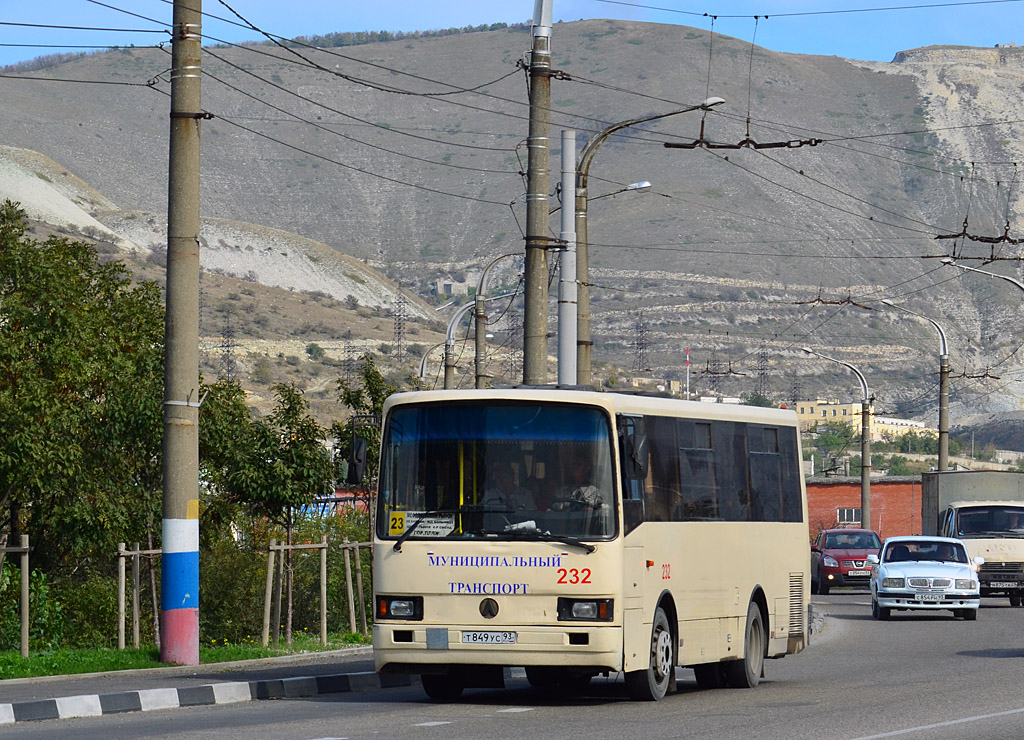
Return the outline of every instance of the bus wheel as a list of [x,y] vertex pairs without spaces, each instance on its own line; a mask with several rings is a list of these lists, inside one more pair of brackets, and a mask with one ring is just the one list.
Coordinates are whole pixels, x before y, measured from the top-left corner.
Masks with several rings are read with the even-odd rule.
[[744,642],[744,656],[741,660],[731,661],[724,664],[729,685],[734,688],[753,688],[758,685],[763,666],[766,645],[764,628],[760,610],[755,602],[751,602],[747,612]]
[[647,669],[628,672],[625,677],[626,686],[630,697],[635,700],[650,701],[659,701],[666,695],[674,669],[673,637],[669,622],[662,608],[658,607],[655,612],[650,645],[650,665]]
[[438,675],[434,674],[422,674],[421,680],[424,691],[431,700],[444,702],[452,701],[460,697],[464,689],[464,684],[460,676],[453,674]]
[[703,690],[707,690],[723,688],[726,684],[726,676],[722,662],[698,665],[693,667],[698,687]]

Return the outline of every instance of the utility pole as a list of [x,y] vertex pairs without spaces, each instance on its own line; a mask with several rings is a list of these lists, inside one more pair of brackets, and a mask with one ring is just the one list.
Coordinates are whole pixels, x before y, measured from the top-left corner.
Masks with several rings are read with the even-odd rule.
[[523,383],[527,385],[543,385],[547,383],[547,347],[548,247],[550,135],[550,85],[551,63],[550,41],[552,30],[552,0],[536,0],[532,33],[533,39],[529,68],[530,90],[530,116],[528,142],[528,178],[525,262],[525,282]]
[[198,457],[199,388],[198,358],[200,145],[201,95],[201,0],[174,0],[171,78],[168,198],[168,240],[166,285],[162,545],[162,576],[160,640],[162,662],[186,665],[199,665],[199,582]]

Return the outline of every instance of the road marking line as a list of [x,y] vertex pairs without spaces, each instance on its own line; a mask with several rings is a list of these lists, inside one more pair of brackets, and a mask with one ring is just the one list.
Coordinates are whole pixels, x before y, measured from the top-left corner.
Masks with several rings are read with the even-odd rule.
[[963,724],[971,722],[1024,713],[1024,708],[1017,709],[989,714],[969,717],[938,723],[920,726],[879,734],[855,738],[852,740],[876,740],[880,738],[887,738],[927,730]]
[[534,711],[534,707],[518,707],[516,708],[509,708],[505,709],[497,710],[497,712],[502,713],[514,713]]
[[440,726],[449,724],[453,723],[449,721],[428,721],[430,722],[419,723],[412,726],[429,727]]

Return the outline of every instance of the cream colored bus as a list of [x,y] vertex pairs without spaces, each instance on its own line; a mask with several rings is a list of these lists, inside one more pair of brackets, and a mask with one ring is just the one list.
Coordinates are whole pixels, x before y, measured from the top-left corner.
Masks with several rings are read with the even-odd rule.
[[659,700],[675,688],[676,666],[693,667],[700,687],[755,687],[763,675],[763,660],[801,651],[807,645],[809,584],[807,505],[801,470],[797,416],[792,411],[682,401],[650,396],[570,390],[516,389],[411,392],[393,395],[385,404],[373,563],[375,611],[373,639],[376,668],[383,673],[420,674],[426,694],[437,701],[457,698],[466,687],[503,687],[504,667],[524,667],[528,681],[536,687],[580,687],[597,675],[624,674],[626,688],[634,699]]

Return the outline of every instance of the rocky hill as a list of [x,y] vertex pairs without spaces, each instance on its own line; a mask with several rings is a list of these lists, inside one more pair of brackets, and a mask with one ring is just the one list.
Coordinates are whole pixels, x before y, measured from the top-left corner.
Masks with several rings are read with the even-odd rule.
[[[786,148],[664,149],[664,141],[691,142],[702,134],[701,114],[682,114],[610,138],[590,167],[592,198],[641,179],[655,183],[650,192],[603,197],[589,207],[595,356],[609,374],[683,375],[683,349],[690,345],[694,388],[736,395],[753,387],[763,372],[776,396],[855,396],[857,383],[840,368],[809,359],[799,348],[805,345],[858,364],[885,412],[934,417],[936,339],[930,326],[879,304],[885,296],[942,321],[949,335],[954,373],[954,422],[975,412],[1013,412],[1020,408],[1020,292],[1011,285],[939,265],[941,255],[1017,257],[1024,201],[1014,163],[1022,160],[1024,49],[940,47],[904,51],[890,64],[776,53],[742,41],[686,27],[613,21],[556,24],[552,45],[552,138],[563,128],[577,128],[581,142],[611,122],[667,111],[717,95],[727,100],[703,121],[704,138],[714,143],[791,142]],[[344,277],[363,261],[428,299],[433,278],[481,267],[498,254],[523,248],[526,105],[523,73],[515,68],[531,40],[524,29],[505,30],[302,52],[305,61],[275,46],[207,50],[202,106],[216,117],[203,124],[204,267],[241,279],[338,296],[357,287]],[[102,228],[146,251],[159,242],[166,182],[167,88],[161,77],[170,59],[160,50],[127,49],[88,56],[32,73],[53,78],[141,83],[141,87],[0,80],[0,143],[50,156],[124,210],[118,214],[99,201],[77,205]],[[366,277],[361,305],[386,306],[386,280]],[[1020,278],[1017,262],[1001,262],[985,267]],[[1002,240],[938,239],[963,232]],[[344,256],[328,269],[323,245]],[[498,280],[515,284],[511,261]],[[557,146],[552,158],[553,188],[558,166]]]

